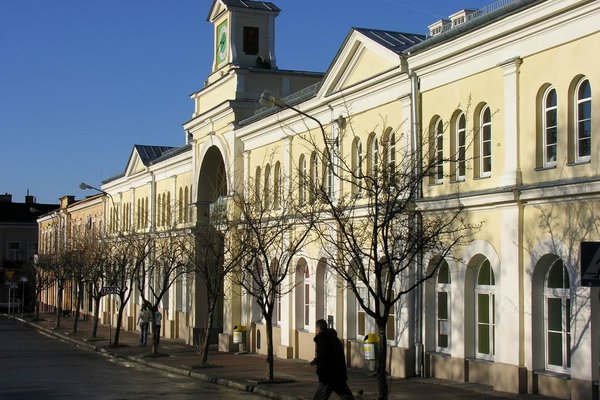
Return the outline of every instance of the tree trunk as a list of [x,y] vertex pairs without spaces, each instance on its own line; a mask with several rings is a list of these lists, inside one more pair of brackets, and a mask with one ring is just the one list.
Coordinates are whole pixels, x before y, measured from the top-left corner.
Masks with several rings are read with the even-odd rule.
[[379,346],[377,358],[377,366],[376,370],[377,376],[378,396],[378,400],[387,400],[389,393],[386,368],[387,360],[387,344],[386,329],[387,317],[386,320],[381,321],[377,321],[379,340]]
[[62,311],[62,301],[64,288],[59,287],[58,291],[57,302],[57,307],[56,312],[57,316],[55,329],[59,329],[60,327]]
[[[153,307],[151,322],[153,335],[152,338],[152,352],[155,357],[157,357],[159,352],[160,329],[160,328],[161,327],[156,325],[156,311],[154,311],[158,309]],[[162,326],[162,322],[161,320],[161,324]]]
[[126,305],[126,304],[120,297],[120,302],[118,314],[117,321],[115,329],[115,333],[114,338],[113,345],[116,346],[118,345],[120,332],[122,324],[122,318],[124,309]]
[[93,323],[93,327],[91,336],[96,339],[97,333],[97,329],[99,321],[99,312],[101,297],[94,297],[94,310]]
[[206,366],[209,348],[210,338],[210,334],[212,330],[215,308],[213,304],[208,311],[208,316],[206,330],[201,346],[201,366]]
[[77,332],[78,323],[80,316],[80,309],[82,301],[82,285],[80,282],[77,286],[76,302],[75,307],[75,312],[73,322],[72,334]]
[[273,332],[272,319],[272,315],[268,315],[266,318],[267,342],[267,359],[268,369],[267,380],[271,382],[274,378],[274,365],[273,342]]

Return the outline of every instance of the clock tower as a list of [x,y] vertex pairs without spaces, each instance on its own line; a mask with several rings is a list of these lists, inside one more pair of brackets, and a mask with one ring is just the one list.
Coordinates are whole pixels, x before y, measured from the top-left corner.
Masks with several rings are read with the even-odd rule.
[[276,69],[275,56],[274,20],[281,10],[270,2],[243,0],[214,0],[208,16],[208,21],[212,23],[214,28],[214,50],[213,73],[225,68],[233,66],[245,68],[250,67],[268,69]]

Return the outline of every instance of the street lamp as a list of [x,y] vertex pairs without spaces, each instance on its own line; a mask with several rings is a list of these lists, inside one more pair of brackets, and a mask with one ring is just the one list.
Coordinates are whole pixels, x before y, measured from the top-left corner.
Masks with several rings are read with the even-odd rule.
[[299,114],[305,117],[314,121],[318,124],[325,142],[329,146],[333,145],[338,146],[337,137],[334,139],[327,138],[324,127],[320,121],[316,118],[286,103],[272,94],[268,90],[264,90],[260,96],[258,100],[259,104],[265,107],[277,107],[281,109],[290,109]]
[[81,182],[79,186],[80,189],[83,190],[91,189],[99,192],[109,197],[110,198],[113,205],[113,209],[115,207],[115,203],[112,195],[109,193],[103,190],[88,184],[84,182]]

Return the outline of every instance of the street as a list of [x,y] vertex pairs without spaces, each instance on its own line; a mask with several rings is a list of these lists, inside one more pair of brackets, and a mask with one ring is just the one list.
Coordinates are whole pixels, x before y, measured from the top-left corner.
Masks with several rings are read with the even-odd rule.
[[246,392],[242,392],[180,376],[168,374],[130,362],[112,360],[97,353],[76,348],[72,345],[42,335],[16,321],[0,318],[0,400],[25,399],[171,399],[257,399],[262,397]]

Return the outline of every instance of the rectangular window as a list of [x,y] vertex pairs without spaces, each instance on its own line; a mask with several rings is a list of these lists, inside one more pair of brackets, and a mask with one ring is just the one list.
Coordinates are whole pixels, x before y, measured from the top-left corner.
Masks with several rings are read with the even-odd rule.
[[[366,315],[357,298],[356,305],[356,333],[357,339],[362,339],[366,334]],[[366,288],[358,288],[358,292],[360,297],[366,302]]]
[[308,327],[310,323],[310,292],[310,284],[306,283],[305,282],[304,305],[304,323],[305,327]]
[[438,292],[438,315],[437,336],[438,348],[448,348],[448,329],[448,292]]
[[8,250],[8,252],[7,257],[9,261],[20,261],[21,259],[21,251],[20,242],[8,242],[7,246]]
[[243,30],[244,32],[243,50],[245,54],[250,55],[254,55],[258,54],[259,46],[259,27],[244,27]]

